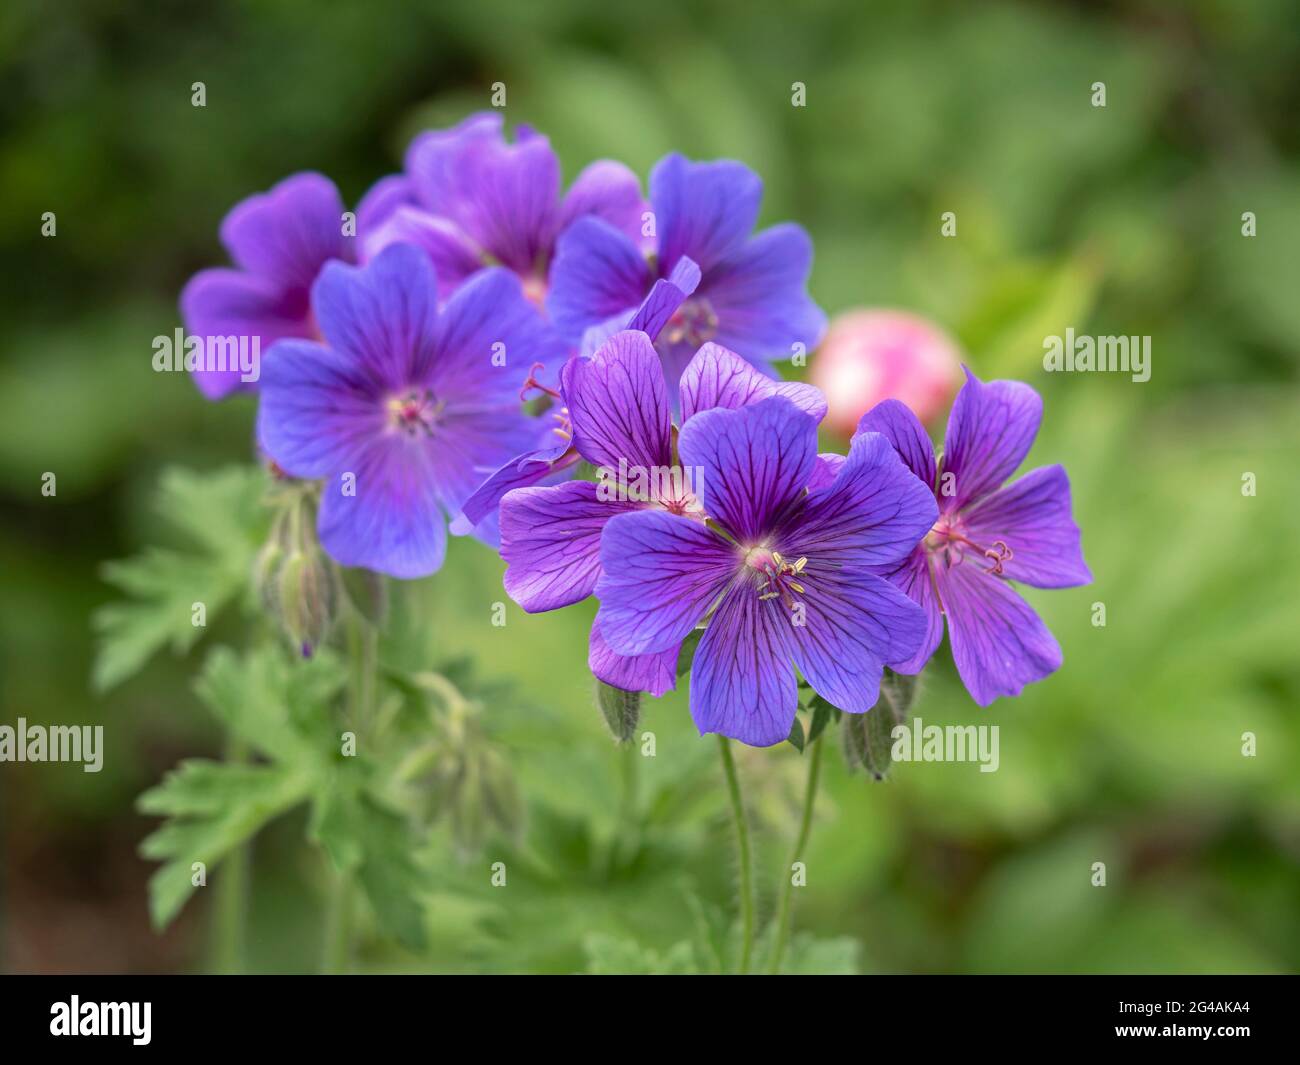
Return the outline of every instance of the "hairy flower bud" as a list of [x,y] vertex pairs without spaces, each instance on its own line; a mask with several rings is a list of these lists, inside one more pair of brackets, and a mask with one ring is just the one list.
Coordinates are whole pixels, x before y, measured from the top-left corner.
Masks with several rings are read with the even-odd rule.
[[868,713],[844,715],[843,730],[844,753],[850,768],[862,767],[877,780],[883,780],[888,774],[892,765],[893,729],[908,721],[917,690],[917,677],[898,674],[886,668],[882,679],[878,701]]
[[310,498],[302,491],[297,490],[277,495],[272,501],[277,509],[270,536],[258,555],[254,570],[254,583],[264,607],[275,619],[294,647],[308,658],[327,636],[337,607],[338,591],[334,568],[317,544],[314,526],[314,510]]
[[634,735],[639,719],[641,693],[627,691],[597,680],[596,685],[596,699],[598,706],[613,737],[618,743],[628,742]]
[[284,560],[276,579],[279,618],[283,629],[293,645],[300,648],[304,657],[309,657],[327,636],[334,613],[337,598],[332,574],[325,556],[318,550],[296,550]]

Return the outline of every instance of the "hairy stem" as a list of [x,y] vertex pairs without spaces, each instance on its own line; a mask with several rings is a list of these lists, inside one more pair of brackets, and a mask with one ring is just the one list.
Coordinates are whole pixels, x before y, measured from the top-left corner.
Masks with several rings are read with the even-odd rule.
[[339,871],[334,875],[326,914],[322,966],[322,972],[329,974],[341,974],[346,972],[350,964],[352,949],[352,895],[353,891],[352,876],[349,872]]
[[[250,844],[245,840],[230,851],[222,865],[216,887],[215,916],[213,927],[212,966],[215,972],[223,974],[239,974],[245,971],[247,934],[246,929],[250,880]],[[248,746],[241,739],[233,738],[227,743],[226,764],[244,764],[249,760]]]
[[[378,631],[355,611],[351,611],[347,621],[348,633],[347,643],[351,667],[349,720],[359,746],[370,741],[368,730],[373,722],[376,681]],[[354,886],[354,876],[351,870],[339,870],[334,874],[326,915],[321,970],[326,973],[344,973],[349,969],[352,955],[352,921]]]
[[792,866],[802,859],[809,837],[819,781],[822,741],[820,735],[811,745],[801,821],[797,837],[784,871],[779,902],[775,937],[768,966],[768,972],[775,975],[778,971],[788,942],[790,928],[790,913],[793,887]]
[[744,975],[749,971],[752,953],[755,915],[755,898],[749,830],[738,778],[728,739],[724,736],[719,736],[720,754],[731,802],[740,870],[740,906],[742,921],[742,947],[739,972]]

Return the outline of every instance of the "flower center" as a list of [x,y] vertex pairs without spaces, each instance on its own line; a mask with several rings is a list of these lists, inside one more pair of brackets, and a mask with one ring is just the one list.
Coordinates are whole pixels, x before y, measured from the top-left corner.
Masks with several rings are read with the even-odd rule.
[[539,310],[544,311],[547,292],[547,283],[544,277],[534,274],[521,278],[522,293],[526,300]]
[[787,608],[793,611],[796,605],[793,593],[806,594],[804,586],[795,579],[803,570],[809,561],[804,556],[793,562],[786,560],[781,554],[761,545],[747,549],[744,558],[744,565],[754,571],[755,586],[760,600],[764,601],[779,598]]
[[940,557],[948,568],[962,563],[967,553],[972,551],[990,560],[991,564],[986,571],[994,575],[1004,575],[1003,565],[1014,558],[1014,553],[1004,540],[995,540],[990,547],[982,546],[967,537],[961,521],[954,514],[941,517],[922,541],[929,555]]
[[389,426],[410,436],[431,435],[444,404],[435,400],[430,389],[413,388],[389,398],[386,405]]
[[695,347],[713,339],[717,334],[719,321],[710,303],[706,298],[702,297],[685,301],[671,317],[661,333],[661,338],[669,343],[687,343]]

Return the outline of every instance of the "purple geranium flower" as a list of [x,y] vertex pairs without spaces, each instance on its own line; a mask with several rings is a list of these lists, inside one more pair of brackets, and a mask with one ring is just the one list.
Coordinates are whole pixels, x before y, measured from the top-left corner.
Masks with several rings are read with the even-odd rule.
[[981,382],[967,369],[967,380],[953,405],[941,460],[937,461],[928,435],[910,409],[894,399],[879,404],[861,419],[858,433],[886,435],[913,473],[936,494],[939,510],[938,521],[890,579],[925,609],[929,623],[925,641],[902,671],[918,672],[938,647],[946,619],[953,655],[961,679],[976,702],[984,707],[998,697],[1018,695],[1025,685],[1053,673],[1063,663],[1060,646],[1039,617],[1010,587],[1011,579],[1044,589],[1087,585],[1093,578],[1081,554],[1080,531],[1072,519],[1069,481],[1061,465],[1037,468],[1005,488],[1004,482],[1020,465],[1036,437],[1042,415],[1042,398],[1026,384],[1010,381]]
[[[501,554],[507,565],[504,584],[508,593],[530,613],[574,604],[592,593],[600,574],[600,538],[607,521],[622,512],[651,510],[683,516],[683,520],[703,521],[705,516],[694,484],[674,455],[674,432],[663,367],[646,332],[625,330],[610,338],[594,356],[571,359],[562,374],[563,399],[572,438],[572,452],[601,470],[602,484],[579,480],[560,485],[518,488],[506,493],[500,504]],[[779,394],[802,409],[813,429],[827,409],[822,395],[810,385],[774,382],[718,345],[705,344],[687,368],[680,381],[685,426],[700,412],[716,408],[737,408]],[[616,686],[660,695],[674,685],[677,646],[626,659],[607,647],[598,629],[593,627],[589,660],[595,675]]]
[[[533,443],[537,433],[536,421],[523,415],[518,399],[518,376],[512,366],[551,358],[537,310],[524,299],[516,277],[499,268],[485,270],[463,285],[439,312],[433,270],[425,254],[403,243],[386,249],[364,268],[329,263],[312,289],[312,307],[325,343],[287,339],[276,344],[265,365],[258,422],[260,445],[285,472],[296,477],[324,480],[318,523],[321,544],[336,561],[404,578],[422,577],[439,569],[446,551],[446,514],[455,514],[486,473]],[[512,367],[500,365],[505,352]]]
[[[278,183],[269,192],[252,196],[233,207],[221,224],[221,238],[237,268],[205,269],[194,276],[185,287],[179,300],[185,329],[194,337],[254,337],[264,354],[275,341],[287,338],[315,338],[319,336],[310,303],[310,289],[324,264],[333,259],[354,261],[354,239],[343,235],[343,204],[335,185],[321,174],[298,173]],[[195,383],[208,399],[219,399],[240,388],[253,387],[241,381],[238,367],[224,371],[204,368],[194,371]]]
[[621,164],[606,160],[595,162],[582,171],[562,199],[560,195],[560,164],[546,137],[521,124],[514,145],[505,141],[500,112],[475,114],[452,129],[421,134],[409,145],[403,174],[383,179],[372,188],[358,208],[358,222],[367,256],[398,240],[421,246],[435,263],[442,297],[446,298],[464,279],[491,262],[503,265],[519,275],[526,295],[539,305],[543,301],[555,240],[570,223],[585,215],[597,216],[634,240],[640,232],[645,205],[637,176]]
[[672,153],[656,164],[649,182],[657,238],[654,257],[648,263],[634,235],[597,217],[582,218],[566,230],[558,243],[547,307],[556,328],[566,337],[579,337],[589,327],[626,322],[656,279],[668,277],[684,255],[697,263],[703,275],[696,290],[677,312],[657,341],[668,379],[673,383],[702,342],[713,340],[771,374],[770,362],[790,358],[797,343],[809,350],[820,341],[826,326],[825,316],[805,291],[813,253],[810,238],[798,224],[780,224],[751,237],[758,214],[763,183],[750,169],[734,161],[692,162]]
[[883,669],[912,659],[925,636],[926,614],[873,569],[906,558],[938,514],[931,494],[904,466],[884,436],[860,435],[836,473],[817,463],[817,421],[779,395],[738,410],[708,410],[689,419],[679,435],[681,464],[702,470],[704,523],[666,510],[645,510],[612,517],[601,535],[598,628],[609,649],[620,655],[674,654],[691,629],[709,619],[693,659],[690,696],[692,715],[701,733],[717,732],[758,747],[786,740],[798,707],[795,666],[815,691],[848,713],[867,712],[876,703]]
[[[497,512],[502,498],[511,490],[557,480],[561,474],[572,469],[582,458],[574,444],[568,408],[563,392],[538,383],[530,378],[529,384],[549,394],[557,402],[550,414],[550,432],[544,434],[538,447],[515,457],[491,474],[466,502],[462,513],[452,522],[451,531],[460,536],[479,528]],[[683,257],[671,278],[657,281],[626,329],[644,332],[653,342],[666,322],[699,283],[699,270],[691,260]],[[591,356],[619,330],[611,330],[608,334],[593,328],[583,338],[583,357]]]

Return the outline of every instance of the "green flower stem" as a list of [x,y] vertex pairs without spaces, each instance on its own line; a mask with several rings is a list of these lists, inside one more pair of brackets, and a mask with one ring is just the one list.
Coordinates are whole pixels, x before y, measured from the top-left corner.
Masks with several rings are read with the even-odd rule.
[[[246,929],[250,880],[250,846],[247,841],[235,846],[222,864],[216,887],[215,914],[213,927],[212,966],[215,972],[223,974],[239,974],[245,971],[247,934]],[[233,738],[227,743],[226,764],[245,764],[249,758],[249,749],[242,740]]]
[[728,739],[720,734],[719,739],[721,759],[730,797],[737,843],[740,872],[740,905],[742,920],[742,950],[739,968],[741,974],[748,973],[751,962],[755,916],[755,899],[749,831],[738,778]]
[[339,871],[334,874],[326,916],[322,972],[329,974],[344,974],[350,965],[352,948],[352,900],[353,886],[351,872]]
[[621,780],[621,792],[614,831],[607,855],[607,874],[612,875],[621,862],[632,860],[639,849],[638,788],[640,750],[635,740],[630,740],[616,748]]
[[[353,609],[347,619],[347,645],[352,668],[349,715],[352,730],[356,733],[358,747],[369,741],[368,729],[373,724],[377,669],[378,631]],[[354,876],[350,870],[339,870],[335,874],[331,887],[325,923],[322,972],[336,974],[345,973],[350,966],[352,954],[354,890]]]
[[793,885],[790,868],[797,862],[802,860],[809,837],[819,781],[822,741],[820,735],[811,746],[801,822],[795,843],[783,875],[775,936],[768,967],[768,973],[777,974],[787,945],[790,929],[790,914]]

